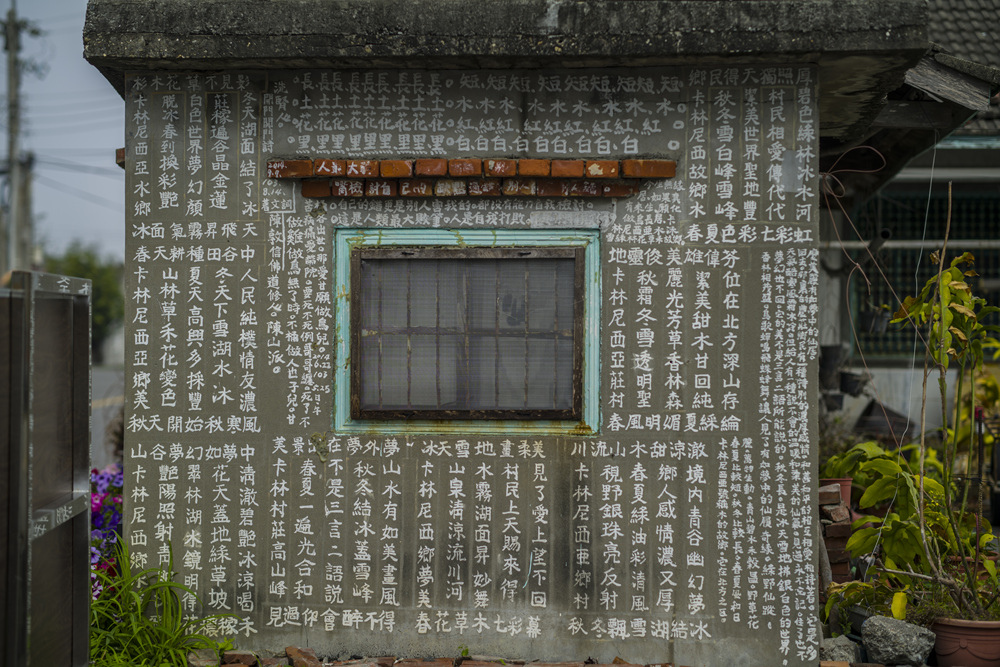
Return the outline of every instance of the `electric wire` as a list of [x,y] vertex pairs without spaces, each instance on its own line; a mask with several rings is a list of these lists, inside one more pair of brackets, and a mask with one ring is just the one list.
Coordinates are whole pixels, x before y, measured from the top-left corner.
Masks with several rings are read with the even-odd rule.
[[36,123],[32,122],[32,118],[29,116],[22,118],[22,124],[26,125],[30,128],[37,125],[39,129],[51,130],[56,129],[84,129],[102,125],[120,125],[124,127],[124,117],[108,118],[97,118],[92,120],[75,122],[56,121],[51,123],[46,122]]
[[124,206],[122,202],[116,202],[111,200],[68,185],[66,183],[52,179],[36,173],[34,176],[35,181],[57,191],[62,192],[104,207],[118,214],[122,214],[124,210]]
[[[93,97],[115,97],[119,99],[117,94],[103,86],[94,86],[89,88],[77,90],[68,90],[52,91],[50,87],[45,87],[41,90],[35,91],[31,89],[44,84],[37,82],[24,82],[24,89],[23,96],[29,99],[37,98],[57,100],[64,100],[71,99],[75,103],[84,98]],[[6,105],[7,99],[7,95],[0,95],[0,103]]]
[[[27,130],[22,134],[26,137],[43,139],[50,135],[61,135],[85,132],[95,132],[112,131],[116,129],[114,125],[102,125],[98,126],[84,128],[80,127],[74,128],[57,128],[41,130]],[[118,132],[119,136],[123,135],[123,131]]]
[[80,31],[85,21],[81,18],[79,21],[75,21],[66,25],[54,27],[47,27],[44,29],[47,34],[53,34],[70,32],[75,34]]
[[22,15],[23,18],[30,22],[40,26],[45,23],[54,22],[61,22],[69,20],[83,20],[85,16],[81,13],[76,12],[72,13],[64,13],[51,16],[35,17],[26,17]]
[[62,104],[57,107],[41,108],[29,102],[22,106],[23,115],[30,120],[40,118],[46,119],[50,118],[73,117],[79,117],[97,113],[109,113],[115,111],[121,111],[124,118],[124,103],[120,99],[116,103],[103,102],[97,105]]
[[96,165],[92,165],[61,159],[56,159],[35,153],[35,160],[36,164],[48,168],[59,169],[76,172],[82,172],[119,179],[123,179],[125,174],[122,169],[115,167],[101,167]]
[[103,155],[109,157],[113,157],[114,153],[114,149],[109,149],[107,146],[103,147],[72,147],[52,146],[35,146],[33,150],[37,155],[45,154],[45,151],[58,151],[59,154],[72,153],[84,155]]

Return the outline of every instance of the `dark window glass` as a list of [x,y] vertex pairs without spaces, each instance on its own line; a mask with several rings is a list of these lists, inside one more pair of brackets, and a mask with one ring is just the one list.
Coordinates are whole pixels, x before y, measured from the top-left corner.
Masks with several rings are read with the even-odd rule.
[[583,250],[574,248],[444,248],[396,247],[355,249],[352,254],[352,418],[361,419],[579,419],[582,407],[582,370]]

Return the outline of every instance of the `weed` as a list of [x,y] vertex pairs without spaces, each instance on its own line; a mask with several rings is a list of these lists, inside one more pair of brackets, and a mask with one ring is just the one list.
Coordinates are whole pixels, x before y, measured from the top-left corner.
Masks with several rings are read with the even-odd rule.
[[205,628],[226,614],[191,618],[184,615],[182,596],[190,595],[199,606],[200,601],[191,589],[174,581],[172,553],[167,568],[151,568],[133,572],[127,547],[120,540],[116,545],[116,565],[112,569],[95,571],[100,585],[100,592],[90,605],[90,658],[92,667],[186,667],[188,652],[195,649],[212,649],[220,652],[229,646],[229,641],[219,642],[202,633]]

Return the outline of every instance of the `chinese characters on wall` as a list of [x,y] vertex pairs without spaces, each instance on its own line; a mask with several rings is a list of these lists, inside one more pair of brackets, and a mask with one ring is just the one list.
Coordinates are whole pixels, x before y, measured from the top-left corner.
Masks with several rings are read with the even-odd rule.
[[[127,78],[128,264],[128,539],[138,566],[166,563],[172,551],[184,583],[203,596],[210,611],[231,612],[218,629],[264,647],[305,631],[309,645],[359,653],[391,652],[417,637],[429,653],[451,654],[459,642],[508,656],[514,636],[529,658],[626,657],[637,662],[712,661],[717,640],[736,637],[752,661],[814,662],[813,383],[817,312],[815,82],[811,68],[764,66],[561,72],[456,72],[334,71],[210,74],[142,73]],[[600,433],[591,437],[496,431],[464,435],[423,432],[338,433],[331,428],[338,370],[350,360],[336,357],[337,313],[333,230],[357,228],[527,229],[573,227],[600,228],[601,271],[587,289],[600,289]],[[439,198],[373,201],[304,200],[290,184],[264,178],[262,166],[272,156],[359,158],[513,156],[546,158],[664,156],[678,161],[678,178],[645,184],[638,195],[620,200]]]

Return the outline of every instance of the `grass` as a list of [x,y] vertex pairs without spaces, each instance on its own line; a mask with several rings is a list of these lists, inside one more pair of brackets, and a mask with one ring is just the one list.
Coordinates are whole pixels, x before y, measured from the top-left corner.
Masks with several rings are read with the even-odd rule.
[[133,572],[128,549],[120,541],[116,547],[116,567],[107,571],[96,571],[103,589],[90,606],[90,659],[92,667],[186,667],[188,651],[199,649],[210,649],[220,652],[232,645],[227,641],[218,641],[205,634],[205,629],[226,614],[192,617],[183,615],[182,596],[191,595],[201,607],[201,602],[191,589],[174,581],[172,555],[167,568],[150,568]]

